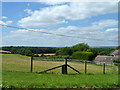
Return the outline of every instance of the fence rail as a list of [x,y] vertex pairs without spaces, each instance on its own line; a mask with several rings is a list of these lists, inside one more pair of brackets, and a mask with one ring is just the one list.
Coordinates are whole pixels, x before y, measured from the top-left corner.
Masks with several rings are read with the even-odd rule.
[[[32,67],[33,63],[32,65],[33,61],[33,60],[38,61],[50,61],[61,62],[59,61],[65,62],[65,64],[58,66],[60,65],[56,66],[52,67],[53,68],[48,68],[48,69],[41,72],[41,71],[37,73],[40,73],[50,71],[54,69],[62,67],[62,74],[67,74],[67,66],[78,73],[81,73],[79,71],[83,69],[84,69],[84,72],[85,74],[90,73],[89,70],[94,71],[91,69],[94,69],[92,65],[91,67],[91,64],[95,64],[102,65],[102,67],[97,66],[99,67],[98,70],[102,71],[103,75],[104,74],[109,71],[109,67],[108,69],[109,66],[106,68],[106,65],[109,65],[112,66],[111,69],[114,69],[113,65],[114,66],[119,64],[106,62],[105,64],[105,62],[101,62],[89,61],[85,60],[71,59],[36,59],[31,57],[31,71],[32,73],[32,69],[33,65]],[[82,65],[82,69],[79,69],[79,67],[73,68],[76,66],[74,64],[70,63],[67,64],[67,62],[73,62],[84,63]],[[115,66],[115,69],[117,70],[114,70],[114,71],[118,70],[116,68]]]

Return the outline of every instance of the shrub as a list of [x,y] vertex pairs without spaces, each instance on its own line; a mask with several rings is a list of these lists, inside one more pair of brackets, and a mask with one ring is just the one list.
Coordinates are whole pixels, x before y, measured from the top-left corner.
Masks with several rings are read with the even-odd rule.
[[62,56],[62,58],[67,59],[69,59],[69,55],[66,55]]
[[55,57],[57,58],[62,58],[62,55],[58,55],[58,56]]
[[113,62],[116,63],[120,63],[120,59],[114,59]]
[[73,53],[72,56],[73,59],[77,59],[84,60],[88,60],[92,61],[94,57],[94,54],[91,52],[87,52],[77,51]]

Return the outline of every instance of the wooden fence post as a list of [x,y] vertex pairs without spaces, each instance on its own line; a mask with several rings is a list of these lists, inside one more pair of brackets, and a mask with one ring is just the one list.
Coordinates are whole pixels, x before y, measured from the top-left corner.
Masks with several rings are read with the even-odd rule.
[[62,65],[62,74],[67,74],[67,59],[65,59],[65,65]]
[[85,60],[85,75],[87,72],[87,62]]
[[103,65],[103,74],[105,74],[105,62]]
[[31,56],[31,73],[33,70],[33,56]]

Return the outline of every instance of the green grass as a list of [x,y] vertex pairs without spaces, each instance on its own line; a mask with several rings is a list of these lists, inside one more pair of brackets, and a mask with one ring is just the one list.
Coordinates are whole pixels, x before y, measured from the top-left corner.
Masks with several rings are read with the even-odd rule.
[[[2,57],[3,58],[2,61],[2,67],[3,71],[13,71],[26,72],[30,72],[30,57],[28,57],[20,55],[7,54],[3,54]],[[33,70],[34,69],[33,71],[36,72],[42,71],[48,69],[59,65],[63,65],[64,63],[65,62],[61,62],[45,61],[34,61],[33,65],[34,64]],[[87,73],[98,74],[102,74],[103,72],[103,66],[91,64],[88,64],[87,67]],[[68,62],[68,64],[80,71],[82,73],[84,73],[84,63],[74,62]],[[118,67],[116,66],[106,66],[106,73],[109,74],[117,74],[118,70]],[[53,70],[48,72],[48,73],[52,73],[61,74],[61,68],[60,68]],[[72,70],[69,67],[68,69],[68,73],[71,74],[75,74],[76,72]]]
[[73,75],[65,75],[57,74],[59,75],[53,74],[41,74],[31,73],[15,72],[3,72],[3,87],[8,88],[12,88],[10,87],[15,88],[13,87],[18,88],[78,88],[82,87],[82,88],[86,87],[90,88],[92,87],[96,88],[94,87],[105,88],[114,88],[116,87],[118,82],[117,79],[118,78],[117,75],[113,74],[105,74],[107,75],[99,74],[94,74],[96,75],[92,74],[86,75],[82,74],[78,75],[79,74]]
[[72,62],[68,62],[68,64],[72,66],[81,72],[81,74],[78,74],[74,71],[69,68],[68,69],[68,75],[62,75],[61,72],[61,68],[50,71],[45,74],[38,74],[34,72],[36,72],[45,70],[56,66],[64,64],[64,62],[60,62],[44,61],[34,61],[34,69],[33,73],[30,73],[30,57],[14,54],[2,54],[3,59],[2,60],[2,72],[3,70],[2,76],[3,82],[3,87],[7,87],[8,88],[12,87],[19,88],[68,88],[93,87],[108,88],[112,88],[117,87],[118,79],[117,70],[118,72],[118,67],[116,66],[106,66],[106,73],[104,76],[102,69],[103,71],[103,66],[90,64],[87,65],[87,75],[84,74],[84,64],[82,63]]

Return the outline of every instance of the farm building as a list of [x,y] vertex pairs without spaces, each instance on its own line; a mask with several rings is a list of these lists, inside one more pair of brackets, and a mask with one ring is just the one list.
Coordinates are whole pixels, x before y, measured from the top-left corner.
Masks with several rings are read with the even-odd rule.
[[104,56],[98,55],[97,57],[96,55],[95,62],[96,63],[98,64],[106,62],[108,63],[112,63],[114,58],[113,56]]
[[120,50],[116,50],[110,54],[112,55],[110,56],[104,56],[100,55],[96,56],[95,61],[93,61],[97,64],[100,64],[105,62],[106,63],[113,63],[113,60],[116,59],[120,59]]
[[120,50],[116,50],[112,53],[110,54],[115,58],[120,59]]
[[8,51],[0,50],[0,53],[9,54],[12,52]]

